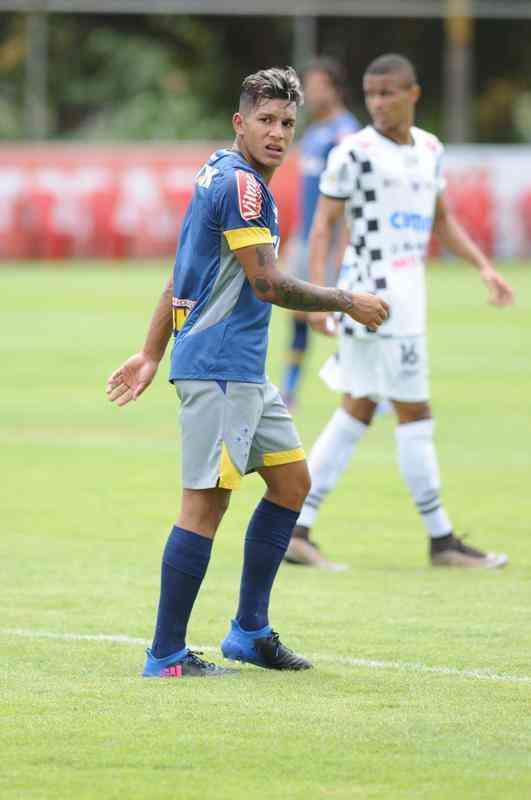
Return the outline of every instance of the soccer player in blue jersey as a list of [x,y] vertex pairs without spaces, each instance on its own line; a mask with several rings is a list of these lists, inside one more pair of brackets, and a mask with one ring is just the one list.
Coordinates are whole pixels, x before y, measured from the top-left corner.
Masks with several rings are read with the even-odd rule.
[[271,304],[299,310],[338,310],[375,329],[387,318],[388,306],[376,296],[320,287],[287,276],[277,268],[278,228],[277,209],[267,184],[282,161],[294,135],[297,108],[302,102],[302,89],[294,69],[271,68],[247,77],[242,84],[239,109],[232,119],[236,135],[233,148],[215,152],[198,174],[194,192],[184,222],[173,274],[155,310],[143,348],[110,376],[107,389],[110,400],[122,405],[137,399],[153,380],[173,330],[174,334],[170,377],[181,402],[183,486],[180,514],[163,551],[159,608],[152,647],[148,650],[143,675],[149,677],[214,676],[233,671],[205,661],[185,646],[187,624],[209,562],[214,536],[232,495],[246,472],[257,471],[266,485],[266,492],[251,518],[246,534],[238,610],[221,647],[224,657],[272,669],[302,670],[311,667],[310,662],[288,649],[269,625],[268,608],[272,586],[309,486],[309,473],[298,434],[277,389],[269,383],[264,372]]
[[[346,135],[356,132],[359,128],[358,120],[345,108],[344,95],[345,78],[344,71],[338,62],[329,58],[318,58],[309,64],[303,74],[305,105],[309,122],[299,143],[301,181],[299,189],[301,222],[294,253],[293,274],[300,279],[309,280],[309,237],[315,211],[319,197],[319,180],[330,152]],[[292,316],[292,328],[288,361],[283,376],[282,395],[289,408],[293,407],[300,382],[302,366],[307,348],[310,329],[306,316],[303,312],[295,311]],[[336,226],[335,242],[329,254],[326,279],[328,285],[335,285],[338,268],[342,254],[336,251],[347,246],[348,237],[342,237],[343,226]]]

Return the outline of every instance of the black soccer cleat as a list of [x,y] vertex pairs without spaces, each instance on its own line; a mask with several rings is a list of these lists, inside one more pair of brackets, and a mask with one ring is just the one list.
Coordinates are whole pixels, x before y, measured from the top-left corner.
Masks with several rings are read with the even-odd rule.
[[430,539],[430,559],[432,566],[440,566],[464,568],[474,568],[495,569],[505,566],[508,562],[508,557],[505,553],[484,552],[465,544],[462,540],[451,533],[443,537]]
[[207,661],[201,658],[202,652],[191,651],[187,649],[184,655],[178,660],[171,662],[170,658],[162,659],[156,659],[148,648],[146,652],[147,658],[143,673],[143,677],[168,678],[197,677],[218,677],[238,674],[239,670],[223,667]]
[[263,666],[270,669],[298,671],[312,668],[313,664],[303,657],[296,654],[282,643],[277,632],[272,631],[268,636],[254,640],[254,646],[256,651]]

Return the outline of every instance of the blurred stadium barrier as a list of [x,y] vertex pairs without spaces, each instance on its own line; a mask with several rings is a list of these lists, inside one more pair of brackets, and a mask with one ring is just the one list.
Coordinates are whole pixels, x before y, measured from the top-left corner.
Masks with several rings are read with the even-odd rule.
[[[191,193],[195,174],[214,148],[213,144],[168,146],[125,146],[118,149],[83,146],[8,146],[0,149],[0,259],[141,258],[173,255],[181,223]],[[490,254],[505,257],[528,256],[531,252],[531,151],[524,147],[456,146],[448,148],[446,160],[449,199],[459,217],[475,240]],[[298,176],[296,150],[273,179],[272,187],[280,212],[282,238],[285,243],[296,230],[298,218]],[[435,241],[431,248],[431,255],[441,255]]]

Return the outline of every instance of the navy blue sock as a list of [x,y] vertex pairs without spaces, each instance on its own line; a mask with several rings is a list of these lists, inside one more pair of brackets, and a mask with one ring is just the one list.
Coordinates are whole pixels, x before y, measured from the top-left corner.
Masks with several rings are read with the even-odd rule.
[[156,626],[152,648],[153,655],[158,659],[184,649],[187,624],[197,595],[208,566],[212,547],[212,540],[174,525],[167,541],[162,557],[160,598]]
[[257,630],[268,625],[268,609],[271,590],[279,566],[289,543],[299,513],[262,499],[253,514],[247,530],[244,549],[244,561],[241,582],[239,604],[236,618],[243,630]]
[[290,362],[285,369],[283,383],[283,396],[289,399],[294,396],[299,384],[302,372],[302,362],[308,346],[308,336],[309,326],[307,322],[295,319],[293,324],[292,339],[290,346]]

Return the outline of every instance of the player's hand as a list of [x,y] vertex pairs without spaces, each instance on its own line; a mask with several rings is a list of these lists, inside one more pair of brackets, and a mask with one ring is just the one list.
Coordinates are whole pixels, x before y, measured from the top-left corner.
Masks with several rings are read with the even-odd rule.
[[132,400],[136,400],[151,383],[157,371],[159,363],[140,352],[129,358],[124,364],[111,374],[108,379],[106,391],[110,401],[115,402],[119,406],[124,406]]
[[506,281],[490,266],[486,266],[480,272],[481,277],[488,289],[489,295],[489,303],[501,307],[512,305],[514,301],[514,294],[512,289]]
[[315,312],[308,315],[308,321],[312,329],[317,332],[329,337],[337,335],[337,323],[333,316],[327,312]]
[[389,316],[389,305],[382,299],[376,295],[365,293],[352,293],[353,304],[351,309],[347,312],[351,318],[372,330],[376,330]]

